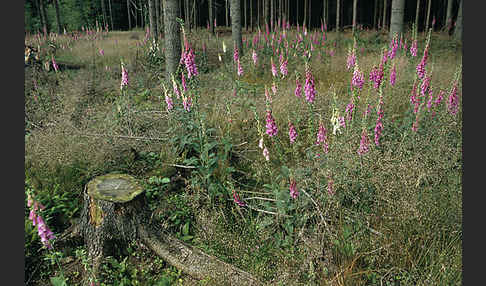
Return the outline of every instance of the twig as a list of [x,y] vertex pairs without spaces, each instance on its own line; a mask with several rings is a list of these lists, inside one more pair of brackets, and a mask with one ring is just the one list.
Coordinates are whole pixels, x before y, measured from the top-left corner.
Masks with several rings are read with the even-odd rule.
[[87,137],[108,137],[115,138],[128,139],[139,140],[143,140],[152,141],[150,140],[157,141],[164,141],[168,140],[168,138],[152,137],[135,136],[119,135],[98,134],[81,133],[83,134],[77,134],[79,135]]
[[289,215],[287,215],[274,212],[264,210],[260,209],[258,209],[247,204],[246,206],[251,209],[256,211],[265,213],[279,216],[288,217],[292,217]]
[[320,209],[318,205],[312,197],[303,189],[301,189],[304,194],[308,196],[315,206],[316,208],[317,209],[322,221],[323,221],[326,228],[328,228],[328,226],[325,220],[321,210]]
[[171,164],[163,163],[164,165],[176,167],[181,168],[191,169],[195,169],[197,167],[193,166],[188,166],[175,164]]

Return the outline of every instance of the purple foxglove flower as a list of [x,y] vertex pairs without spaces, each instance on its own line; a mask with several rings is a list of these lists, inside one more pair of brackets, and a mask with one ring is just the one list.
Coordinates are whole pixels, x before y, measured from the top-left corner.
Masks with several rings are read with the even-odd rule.
[[457,92],[457,81],[456,81],[450,93],[447,104],[448,110],[451,115],[456,115],[459,110],[459,98]]
[[357,152],[360,156],[367,153],[369,150],[369,142],[367,133],[365,129],[363,129],[360,142],[360,145],[357,151]]
[[185,92],[187,90],[185,78],[184,73],[181,73],[181,77],[182,87],[183,92]]
[[396,79],[396,67],[397,66],[393,65],[393,68],[390,74],[390,83],[393,87],[395,85]]
[[271,110],[267,110],[266,113],[267,113],[266,118],[266,133],[271,137],[277,135],[278,129],[276,125],[275,120],[272,115],[272,111]]
[[352,84],[351,88],[356,87],[361,91],[364,84],[364,77],[363,73],[359,71],[359,70],[355,65],[355,67],[352,78]]
[[278,72],[277,71],[276,65],[274,64],[273,59],[272,57],[271,62],[271,70],[273,77],[276,77]]
[[417,55],[418,50],[417,45],[417,40],[414,40],[412,43],[411,47],[410,48],[410,52],[413,57],[416,57]]
[[289,127],[289,137],[291,145],[293,143],[294,143],[297,137],[297,135],[298,135],[296,130],[294,126],[290,121],[288,125]]
[[351,121],[353,116],[353,111],[355,106],[353,102],[353,99],[351,99],[351,101],[346,107],[345,111],[346,115],[346,119],[347,121]]
[[168,95],[166,93],[165,98],[165,99],[167,106],[167,110],[169,111],[173,109],[173,103],[172,98]]
[[263,150],[263,155],[266,161],[269,161],[270,157],[269,159],[269,152],[266,146],[265,146]]
[[306,73],[306,79],[304,89],[305,96],[307,101],[311,103],[313,103],[316,93],[315,89],[314,78],[309,68],[307,68]]
[[190,96],[187,96],[183,97],[183,105],[184,109],[188,112],[190,112],[190,109],[192,105],[192,100]]
[[290,196],[294,199],[296,199],[298,197],[299,193],[296,185],[296,181],[293,179],[291,179],[290,182],[289,190],[290,192]]
[[233,196],[234,202],[240,206],[241,207],[247,206],[246,205],[246,203],[242,201],[237,193],[233,190]]
[[299,81],[300,80],[296,79],[296,87],[294,92],[295,96],[300,98],[301,96],[302,98],[302,86]]
[[283,77],[287,76],[288,72],[287,66],[288,60],[284,60],[286,61],[282,61],[280,65],[280,71]]
[[100,49],[99,52],[100,55],[103,56],[104,56],[104,50],[102,49]]
[[322,123],[320,123],[317,135],[317,139],[316,143],[317,145],[321,145],[322,144],[324,152],[325,153],[327,154],[328,152],[327,134],[327,130],[326,129]]
[[235,44],[234,48],[234,52],[233,57],[235,63],[237,63],[239,59],[239,56],[238,49]]
[[348,52],[347,63],[347,69],[349,70],[355,66],[356,60],[356,56],[353,48],[353,51],[349,53]]
[[122,90],[129,85],[128,73],[124,66],[123,62],[121,66],[122,70],[122,76],[120,88]]
[[425,67],[427,63],[428,53],[428,45],[424,51],[424,54],[421,61],[417,66],[416,69],[418,77],[421,79],[424,77],[425,73]]
[[237,74],[238,76],[242,76],[244,72],[242,67],[240,63],[240,61],[238,58],[237,63]]
[[272,87],[271,88],[274,95],[276,95],[277,91],[277,87],[275,82],[272,82]]
[[434,102],[434,106],[436,107],[442,102],[445,92],[446,91],[441,90],[438,95],[435,101]]
[[52,64],[55,71],[58,72],[59,69],[57,64],[53,56],[52,58]]

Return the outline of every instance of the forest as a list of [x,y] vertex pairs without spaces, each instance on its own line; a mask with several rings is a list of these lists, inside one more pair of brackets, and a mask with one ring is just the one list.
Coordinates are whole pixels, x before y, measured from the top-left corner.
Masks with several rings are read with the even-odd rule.
[[463,121],[462,96],[463,0],[452,0],[24,0],[24,126],[25,132],[24,285],[82,286],[131,285],[463,285],[462,226]]

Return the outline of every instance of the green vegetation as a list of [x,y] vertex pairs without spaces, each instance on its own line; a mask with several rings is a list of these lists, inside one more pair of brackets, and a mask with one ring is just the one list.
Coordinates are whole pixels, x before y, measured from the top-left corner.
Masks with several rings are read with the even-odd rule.
[[[27,35],[26,44],[36,49],[39,60],[34,64],[34,52],[25,71],[25,162],[26,188],[45,208],[41,213],[47,225],[59,237],[79,215],[84,187],[93,177],[113,172],[128,173],[142,182],[154,219],[166,230],[184,241],[249,272],[269,285],[461,285],[462,278],[462,109],[453,116],[449,111],[449,97],[456,81],[459,102],[462,96],[461,49],[443,33],[431,34],[426,69],[434,102],[443,91],[443,102],[427,108],[429,93],[420,98],[420,109],[416,114],[409,97],[415,82],[419,96],[423,80],[417,79],[416,69],[428,41],[427,35],[419,35],[417,57],[411,56],[409,49],[413,40],[409,33],[403,39],[408,49],[399,48],[395,57],[385,64],[383,83],[377,91],[368,80],[369,71],[379,66],[384,50],[389,50],[389,44],[382,34],[360,30],[355,41],[344,31],[338,43],[333,33],[327,33],[324,45],[321,31],[309,31],[307,37],[293,29],[278,43],[279,32],[275,34],[274,49],[265,42],[263,31],[256,47],[252,41],[258,33],[244,35],[245,56],[239,59],[244,75],[237,76],[230,35],[214,37],[206,30],[186,34],[193,49],[199,74],[189,79],[184,65],[179,66],[188,86],[183,98],[192,98],[192,105],[188,112],[164,78],[163,39],[158,50],[152,48],[143,31],[95,33],[89,36],[80,33],[77,40],[71,35],[45,38]],[[54,241],[52,251],[44,248],[25,208],[25,278],[28,285],[48,285],[53,277],[66,277],[68,285],[78,285],[89,267],[82,241],[72,240]],[[104,261],[98,285],[218,285],[216,281],[194,281],[160,259],[139,243],[118,251]],[[362,92],[349,90],[354,69],[347,69],[347,58],[356,41],[355,56],[365,81]],[[279,69],[277,50],[288,60],[288,76],[271,76],[271,58]],[[312,104],[305,100],[306,65],[315,79],[316,96]],[[267,109],[271,109],[279,132],[271,138],[265,131]],[[378,146],[373,142],[380,105],[383,109],[382,131]],[[315,142],[320,124],[325,127],[328,152]],[[129,85],[120,92],[121,60],[128,71]],[[369,152],[357,154],[363,130],[368,134]],[[346,119],[346,108],[353,97],[355,107],[351,121]],[[298,134],[294,143],[289,142],[289,121],[294,125]],[[258,145],[261,137],[270,154],[267,162]],[[294,95],[297,77],[302,85],[302,98]],[[289,189],[290,181],[295,181],[298,194],[294,199]],[[394,65],[397,72],[395,86],[388,81]],[[165,94],[172,97],[174,108],[168,112]],[[304,38],[297,47],[291,46],[298,33]],[[53,71],[52,57],[59,63],[60,71]],[[258,53],[257,67],[253,64],[252,49]],[[305,57],[315,34],[311,57]],[[333,121],[345,117],[345,128]],[[272,98],[271,102],[266,99],[265,90]],[[277,89],[276,94],[270,89],[274,83]],[[177,76],[178,89],[183,87]],[[223,52],[223,41],[229,50]]]

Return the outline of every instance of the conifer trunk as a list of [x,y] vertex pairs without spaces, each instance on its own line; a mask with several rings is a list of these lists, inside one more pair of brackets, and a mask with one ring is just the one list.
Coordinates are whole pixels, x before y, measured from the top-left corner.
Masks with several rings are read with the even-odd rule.
[[429,28],[430,18],[431,2],[433,1],[429,0],[428,1],[427,13],[426,20],[426,25],[425,32],[428,32]]
[[[61,19],[60,15],[59,6],[58,0],[53,0],[55,6],[56,16],[57,23],[58,27],[58,34],[62,34],[63,30],[62,29]],[[103,15],[103,19],[105,20],[105,18]]]
[[241,15],[240,0],[231,0],[230,8],[231,12],[232,34],[233,41],[234,45],[238,49],[239,57],[243,57],[244,54],[242,40],[241,28],[242,30],[241,23]]
[[457,41],[462,41],[462,17],[463,19],[462,10],[463,1],[461,0],[460,1],[459,8],[457,18],[455,27],[454,36]]
[[129,30],[133,29],[132,28],[131,24],[130,9],[130,1],[128,0],[126,1],[127,5],[127,14],[128,16]]
[[152,41],[156,42],[158,41],[157,24],[156,15],[155,0],[148,0],[149,10],[149,18],[150,34]]
[[355,35],[356,29],[357,12],[357,0],[353,0],[353,12],[352,29],[352,34]]
[[395,35],[397,33],[399,37],[403,32],[403,22],[404,16],[405,0],[392,0],[391,21],[389,37],[391,41]]
[[164,43],[165,47],[166,71],[166,81],[170,83],[171,81],[171,75],[175,75],[180,59],[182,49],[180,36],[181,38],[180,26],[176,19],[179,15],[180,11],[179,0],[165,0],[164,7],[164,29],[165,39]]

